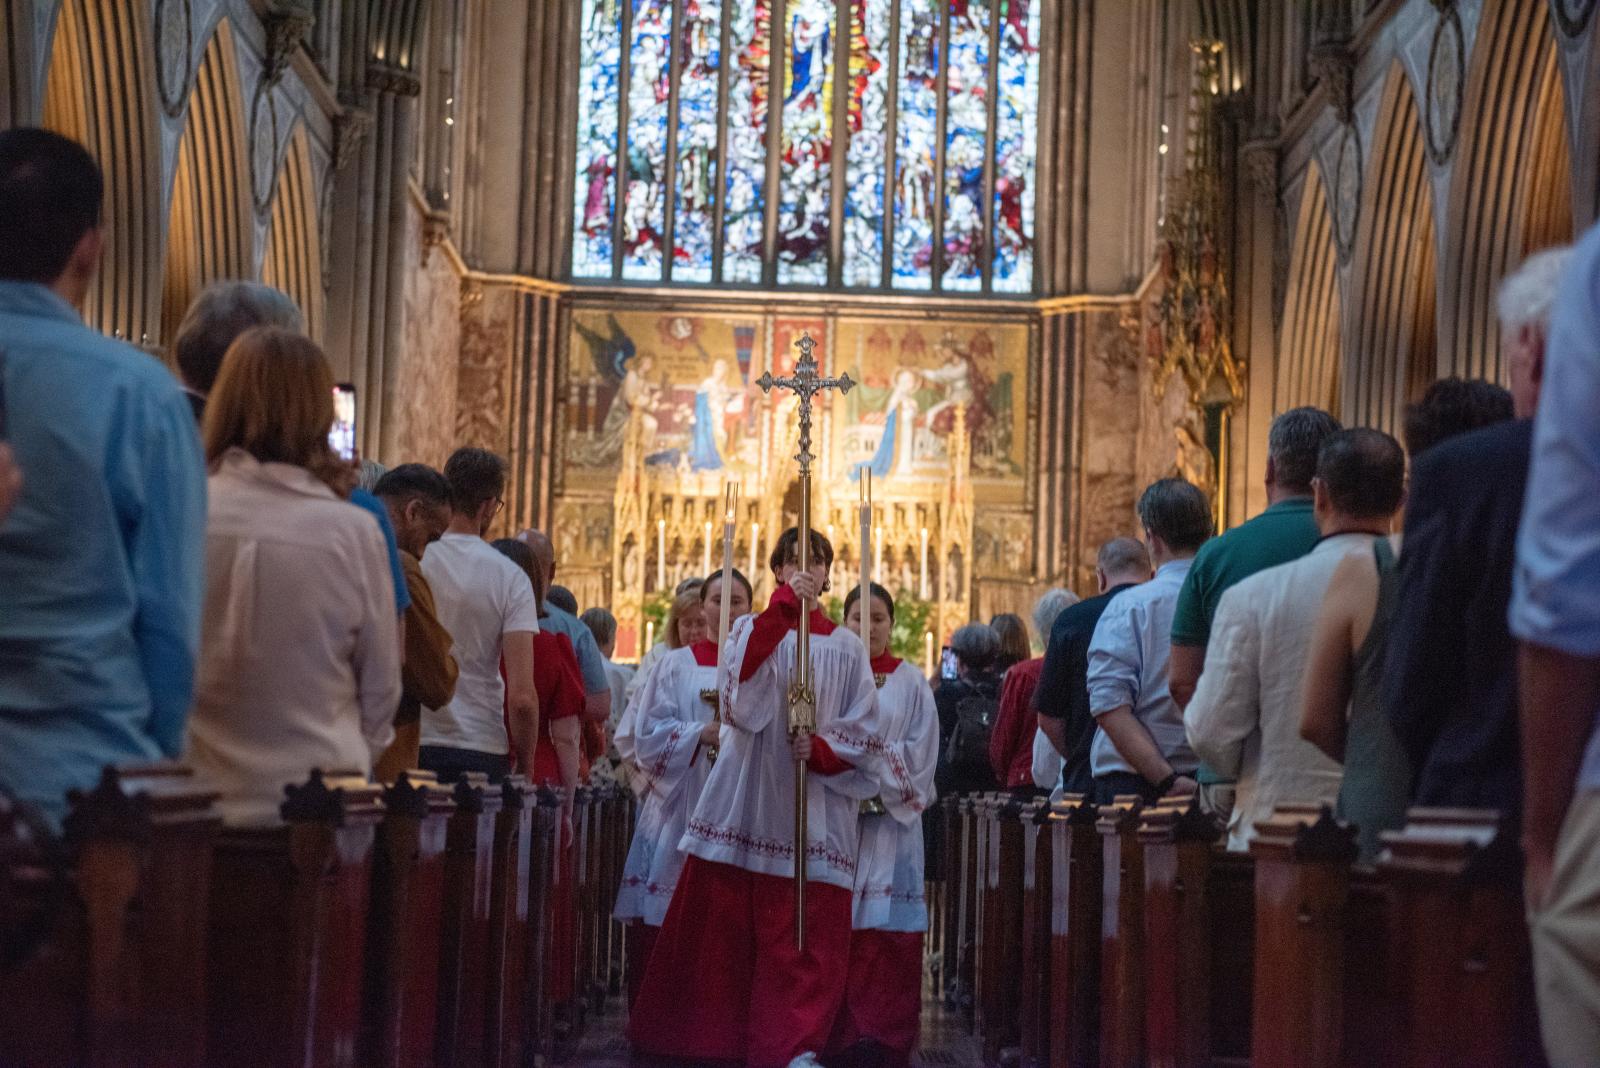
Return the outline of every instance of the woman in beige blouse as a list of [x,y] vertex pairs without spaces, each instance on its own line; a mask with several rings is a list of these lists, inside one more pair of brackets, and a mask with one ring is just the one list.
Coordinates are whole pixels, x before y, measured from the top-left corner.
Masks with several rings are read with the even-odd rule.
[[197,702],[188,726],[187,760],[222,793],[221,811],[230,823],[276,820],[285,784],[304,780],[312,768],[366,773],[392,737],[392,722],[401,691],[395,600],[383,537],[373,517],[345,500],[350,474],[329,450],[333,379],[322,350],[302,335],[275,328],[258,328],[241,335],[229,349],[208,403],[201,435],[209,466],[205,598]]

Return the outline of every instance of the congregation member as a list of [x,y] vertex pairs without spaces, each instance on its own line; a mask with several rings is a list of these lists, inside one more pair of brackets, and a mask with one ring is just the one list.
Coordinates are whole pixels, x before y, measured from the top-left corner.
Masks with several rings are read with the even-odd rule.
[[1153,579],[1115,597],[1102,613],[1089,644],[1087,681],[1089,708],[1097,727],[1091,746],[1092,800],[1104,804],[1123,794],[1136,794],[1148,801],[1171,794],[1194,793],[1197,759],[1185,736],[1182,711],[1170,691],[1169,671],[1172,623],[1180,593],[1198,550],[1210,539],[1214,527],[1209,503],[1201,490],[1185,480],[1170,477],[1151,484],[1136,505],[1155,572]]
[[1040,730],[1061,760],[1060,785],[1064,791],[1088,795],[1093,788],[1090,753],[1096,726],[1089,708],[1088,679],[1088,650],[1095,630],[1104,611],[1118,595],[1150,579],[1153,571],[1147,548],[1135,538],[1119,537],[1102,544],[1096,555],[1097,594],[1064,609],[1048,632],[1047,646],[1033,700]]
[[1497,297],[1500,328],[1515,417],[1449,439],[1414,460],[1398,583],[1396,613],[1383,675],[1381,704],[1416,773],[1412,799],[1418,806],[1496,808],[1514,823],[1520,816],[1522,793],[1515,643],[1508,625],[1518,526],[1522,513],[1533,439],[1533,417],[1540,403],[1549,310],[1571,251],[1564,249],[1538,252],[1502,283]]
[[[770,558],[775,590],[764,613],[743,619],[731,632],[721,705],[724,722],[719,755],[680,846],[688,855],[634,1006],[628,1031],[637,1051],[696,1062],[730,1060],[758,1068],[818,1065],[844,995],[849,953],[859,805],[879,791],[878,757],[884,739],[868,652],[856,635],[839,631],[818,606],[834,558],[831,543],[811,530],[808,569],[799,568],[799,530],[790,527],[778,540]],[[796,629],[802,611],[809,617],[816,732],[788,728],[789,689],[794,680]],[[801,858],[793,849],[797,763],[806,775],[810,817]],[[805,949],[796,948],[793,878],[796,863],[806,864]],[[684,979],[696,978],[692,996],[685,996]]]
[[[184,389],[197,421],[202,421],[208,395],[212,389],[226,352],[238,337],[252,327],[275,327],[295,333],[306,333],[303,313],[286,293],[258,282],[225,279],[206,286],[191,303],[179,325],[171,352],[184,380]],[[396,597],[396,612],[403,618],[410,607],[410,593],[396,535],[387,508],[370,492],[373,481],[366,479],[370,471],[382,469],[366,460],[354,465],[331,467],[326,474],[335,493],[372,515],[383,535]]]
[[546,599],[547,605],[575,617],[580,610],[576,596],[567,587],[557,584],[553,584],[548,587]]
[[670,605],[663,628],[664,638],[650,649],[642,659],[630,683],[631,691],[613,737],[613,743],[631,779],[639,770],[634,746],[637,715],[637,698],[656,666],[671,653],[711,637],[711,631],[700,596],[704,582],[698,578],[681,584]]
[[[685,859],[679,846],[716,759],[722,726],[717,712],[719,645],[708,636],[675,650],[663,658],[639,695],[634,747],[639,766],[639,809],[613,916],[628,927],[630,1000],[637,994],[657,932],[662,925]],[[720,569],[709,575],[700,590],[705,614],[719,619],[726,597],[731,621],[749,615],[753,591],[746,577],[736,569],[726,576]]]
[[846,627],[861,636],[869,650],[879,709],[883,748],[876,803],[865,806],[861,812],[846,991],[833,1032],[831,1063],[909,1068],[920,1030],[924,938],[929,925],[921,815],[936,800],[933,781],[938,755],[938,720],[927,679],[912,665],[894,656],[890,649],[895,611],[894,600],[885,588],[873,582],[865,621],[861,586],[849,592],[842,608]]
[[541,603],[541,627],[561,634],[568,639],[579,665],[584,696],[582,727],[585,780],[589,778],[588,769],[605,758],[607,747],[606,725],[611,709],[611,688],[603,657],[591,631],[579,619],[577,602],[569,590],[555,585],[556,559],[553,543],[543,531],[528,529],[517,535],[517,539],[528,545],[541,572],[541,588],[546,591]]
[[233,342],[213,387],[202,426],[206,456],[211,468],[206,536],[203,644],[195,707],[190,719],[185,757],[197,774],[220,792],[219,811],[230,822],[275,821],[285,784],[304,780],[313,768],[367,774],[393,737],[393,722],[402,691],[394,597],[383,538],[367,514],[342,499],[328,478],[342,467],[327,445],[333,418],[331,369],[319,348],[303,335],[278,328],[252,328]]
[[1551,1064],[1562,1067],[1593,1064],[1600,1045],[1600,929],[1594,907],[1600,890],[1600,688],[1600,419],[1600,226],[1594,226],[1576,244],[1552,305],[1522,518],[1517,542],[1509,620],[1512,633],[1520,641],[1519,668],[1524,801],[1521,835],[1541,1031]]
[[619,783],[629,786],[629,772],[615,746],[615,737],[625,705],[627,686],[634,673],[634,666],[618,663],[614,660],[617,636],[617,619],[605,608],[593,607],[584,611],[580,618],[594,637],[602,656],[611,694],[611,703],[605,727],[607,747],[604,759],[596,764],[601,784]]
[[178,756],[193,698],[199,647],[206,516],[206,475],[194,419],[176,380],[157,360],[85,326],[79,313],[98,271],[104,240],[101,171],[82,146],[43,129],[19,128],[0,132],[0,375],[9,460],[0,466],[0,496],[14,497],[0,530],[0,791],[37,809],[54,825],[64,816],[67,790],[92,786],[106,765]]
[[197,423],[202,421],[208,397],[218,376],[225,354],[238,337],[253,327],[276,327],[298,333],[304,333],[304,317],[292,298],[274,287],[247,280],[223,280],[210,283],[193,299],[180,321],[171,348],[171,354],[181,376],[183,389]]
[[1000,613],[991,617],[989,624],[994,630],[1000,642],[1000,651],[993,666],[1004,677],[1013,666],[1031,659],[1032,649],[1027,627],[1021,617],[1013,613]]
[[[1348,554],[1334,571],[1313,635],[1301,705],[1301,735],[1344,766],[1336,815],[1358,826],[1363,860],[1376,859],[1383,830],[1401,827],[1413,799],[1414,768],[1385,709],[1381,690],[1400,603],[1400,534],[1374,541],[1372,554]],[[1407,407],[1403,439],[1413,462],[1413,487],[1419,458],[1447,439],[1507,421],[1511,416],[1510,394],[1491,383],[1446,379],[1431,385],[1421,400]],[[1406,525],[1416,524],[1415,504],[1407,502]],[[1521,809],[1519,794],[1506,802],[1508,813]],[[1524,474],[1520,470],[1509,482],[1519,488]],[[1504,563],[1509,597],[1510,558]],[[1506,551],[1510,552],[1512,534],[1506,538]],[[1514,531],[1516,512],[1509,517]]]
[[[1035,657],[1016,664],[1005,673],[996,719],[991,736],[989,753],[991,766],[1000,785],[1009,789],[1030,789],[1033,785],[1033,763],[1035,740],[1039,733],[1038,718],[1032,705],[1044,663],[1043,657]],[[1064,609],[1078,601],[1077,596],[1066,590],[1057,588],[1046,591],[1035,604],[1032,615],[1035,633],[1047,639],[1056,620]]]
[[[1342,427],[1331,414],[1313,407],[1299,407],[1278,415],[1269,428],[1265,481],[1267,508],[1255,517],[1211,540],[1196,556],[1179,598],[1173,621],[1171,660],[1171,693],[1181,711],[1190,701],[1203,671],[1212,623],[1221,597],[1233,585],[1259,571],[1297,559],[1310,551],[1319,538],[1313,514],[1311,482],[1322,442]],[[1202,801],[1206,808],[1226,820],[1234,805],[1234,786],[1204,765],[1197,771]]]
[[1229,849],[1246,850],[1258,822],[1269,817],[1278,804],[1291,801],[1332,805],[1339,796],[1342,767],[1301,736],[1299,710],[1312,636],[1332,576],[1343,556],[1371,553],[1374,542],[1385,540],[1405,489],[1405,455],[1398,442],[1383,432],[1365,428],[1339,431],[1323,442],[1316,468],[1313,511],[1321,537],[1314,548],[1296,561],[1268,568],[1236,583],[1221,599],[1212,625],[1204,673],[1183,717],[1188,739],[1197,756],[1220,774],[1237,782],[1237,799],[1229,820]]
[[488,527],[503,505],[506,470],[504,459],[486,450],[466,446],[452,454],[443,471],[451,493],[451,519],[444,535],[427,550],[421,566],[434,595],[439,620],[452,637],[459,671],[454,696],[443,707],[424,707],[418,760],[423,769],[435,772],[442,781],[452,781],[465,772],[484,773],[496,781],[508,773],[513,746],[519,767],[533,768],[539,731],[532,635],[539,631],[538,607],[528,575],[484,540]]
[[940,725],[940,759],[936,780],[941,796],[995,789],[997,782],[989,760],[989,746],[998,712],[1003,679],[998,664],[1001,654],[999,636],[991,625],[975,621],[956,630],[949,645],[956,665],[956,677],[943,679],[934,694]]
[[395,739],[373,769],[376,782],[391,783],[400,772],[416,767],[419,755],[421,708],[445,706],[453,697],[459,667],[451,653],[452,639],[438,619],[433,593],[420,564],[426,548],[441,539],[450,519],[450,488],[442,473],[420,463],[403,464],[381,475],[372,491],[387,509],[397,539],[410,603],[404,617],[404,653],[402,669],[402,694],[394,719]]

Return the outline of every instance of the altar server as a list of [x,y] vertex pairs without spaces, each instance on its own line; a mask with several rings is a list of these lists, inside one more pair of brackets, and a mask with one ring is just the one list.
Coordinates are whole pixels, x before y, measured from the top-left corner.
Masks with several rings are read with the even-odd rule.
[[[718,645],[708,638],[672,651],[660,660],[638,698],[634,732],[634,752],[638,769],[633,779],[640,798],[636,825],[614,910],[615,918],[628,926],[630,1000],[637,993],[657,930],[661,926],[685,859],[678,846],[714,763],[722,723],[716,713]],[[747,578],[735,568],[726,582],[721,569],[711,574],[699,591],[706,618],[719,619],[724,595],[729,599],[730,617],[736,621],[749,614],[753,592]]]
[[[921,672],[889,651],[895,603],[886,589],[873,583],[866,635],[878,695],[879,713],[884,739],[878,797],[862,806],[846,995],[834,1029],[832,1049],[851,1058],[849,1062],[906,1068],[917,1045],[921,1008],[923,942],[929,921],[924,889],[924,845],[920,815],[935,801],[934,774],[939,752],[939,722],[931,689]],[[859,585],[847,597],[844,608],[845,626],[861,634],[863,606]]]
[[[698,1062],[728,1060],[759,1068],[818,1064],[843,998],[849,950],[859,804],[879,791],[878,754],[885,751],[868,653],[856,635],[836,628],[817,606],[832,560],[832,546],[813,530],[808,570],[798,568],[799,532],[793,528],[781,536],[770,560],[777,589],[763,614],[745,619],[732,631],[721,707],[725,722],[718,759],[680,844],[688,855],[635,1003],[629,1034],[639,1052]],[[802,610],[809,613],[817,731],[789,733],[789,690],[795,671],[796,627]],[[808,831],[804,858],[807,875],[804,950],[796,948],[793,821],[797,761],[808,767]]]

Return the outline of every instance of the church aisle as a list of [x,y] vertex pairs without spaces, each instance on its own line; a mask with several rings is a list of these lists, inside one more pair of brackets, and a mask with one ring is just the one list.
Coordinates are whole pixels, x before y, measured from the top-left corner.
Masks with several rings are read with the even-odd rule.
[[[980,1063],[979,1041],[967,1033],[961,1021],[931,1000],[924,1003],[922,1045],[915,1063],[916,1068],[972,1068]],[[606,1013],[592,1021],[584,1040],[575,1054],[565,1063],[576,1068],[631,1068],[627,1042],[625,1037],[626,1015],[620,999],[614,999]]]

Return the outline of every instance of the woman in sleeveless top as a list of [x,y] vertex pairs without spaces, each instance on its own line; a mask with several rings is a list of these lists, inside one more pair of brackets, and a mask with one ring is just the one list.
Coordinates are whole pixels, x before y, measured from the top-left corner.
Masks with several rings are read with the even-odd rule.
[[1345,559],[1334,574],[1313,638],[1302,694],[1301,734],[1345,768],[1338,803],[1338,817],[1358,826],[1361,861],[1369,863],[1377,859],[1382,831],[1403,827],[1411,790],[1411,768],[1382,708],[1380,692],[1384,658],[1398,591],[1398,569],[1393,539],[1377,539],[1371,558],[1359,553]]

